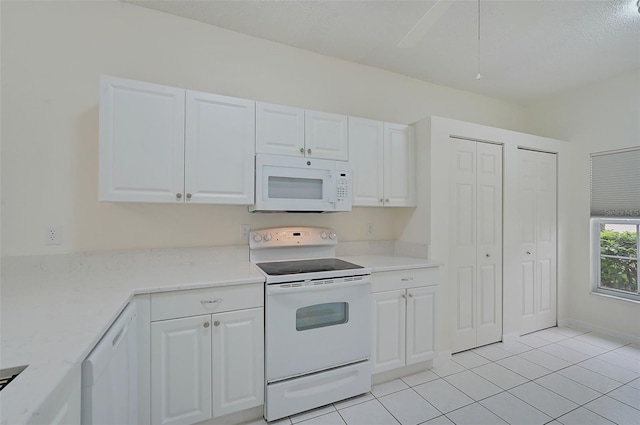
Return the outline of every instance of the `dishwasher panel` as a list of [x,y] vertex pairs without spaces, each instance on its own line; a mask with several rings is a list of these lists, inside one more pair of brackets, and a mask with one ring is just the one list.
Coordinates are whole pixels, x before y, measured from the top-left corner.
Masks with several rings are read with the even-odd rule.
[[88,425],[137,424],[138,417],[137,406],[137,311],[135,303],[131,303],[121,314],[82,364],[82,381],[81,424]]

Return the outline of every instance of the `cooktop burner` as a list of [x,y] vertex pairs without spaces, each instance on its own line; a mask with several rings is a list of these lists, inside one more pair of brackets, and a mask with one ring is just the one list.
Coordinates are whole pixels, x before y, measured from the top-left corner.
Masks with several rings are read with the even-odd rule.
[[256,265],[262,269],[267,274],[272,276],[295,275],[295,274],[321,272],[326,271],[334,271],[360,269],[365,267],[334,258],[323,258],[321,259],[282,261],[257,263]]

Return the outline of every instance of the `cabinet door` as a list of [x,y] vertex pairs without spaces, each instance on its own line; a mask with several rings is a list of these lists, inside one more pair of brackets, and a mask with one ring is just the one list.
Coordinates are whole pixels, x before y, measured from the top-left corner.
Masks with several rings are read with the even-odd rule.
[[373,374],[401,367],[405,365],[405,325],[406,303],[406,292],[403,288],[402,290],[387,291],[372,294],[373,347],[372,352]]
[[416,206],[415,184],[415,140],[413,126],[384,123],[384,197],[386,206]]
[[99,201],[159,202],[182,202],[182,194],[184,186],[184,140],[185,90],[166,86],[103,76],[101,80],[99,142]]
[[349,131],[349,156],[353,169],[353,206],[383,206],[383,123],[378,121],[349,117],[348,125]]
[[431,286],[429,287],[412,288],[407,290],[406,341],[406,364],[408,365],[424,361],[429,360],[435,357],[435,326],[437,315],[436,307],[438,286]]
[[211,387],[211,315],[205,315],[186,318],[155,322],[151,322],[151,423],[156,424],[192,424],[211,418],[211,402],[212,398]]
[[263,308],[256,308],[212,315],[213,325],[212,334],[213,417],[217,417],[263,404],[264,400],[264,315]]
[[254,164],[255,142],[255,101],[192,91],[187,91],[186,112],[185,167],[185,203],[215,203],[248,205],[254,203]]
[[261,153],[296,156],[304,156],[304,149],[305,145],[304,136],[304,110],[302,109],[260,102],[256,102],[256,152]]
[[348,125],[347,116],[322,112],[305,110],[305,156],[310,157],[324,159],[341,160],[348,161]]

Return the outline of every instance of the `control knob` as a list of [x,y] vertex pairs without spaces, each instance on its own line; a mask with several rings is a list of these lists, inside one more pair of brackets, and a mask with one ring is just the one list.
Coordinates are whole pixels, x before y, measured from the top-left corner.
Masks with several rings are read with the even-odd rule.
[[254,234],[253,239],[256,242],[261,242],[263,238],[263,236],[259,234]]
[[270,241],[272,238],[271,234],[266,234],[263,236],[263,240],[266,242]]
[[336,237],[336,233],[333,232],[329,234],[329,238],[331,239],[335,239]]
[[328,236],[326,232],[324,230],[321,234],[321,238],[323,239],[327,239]]

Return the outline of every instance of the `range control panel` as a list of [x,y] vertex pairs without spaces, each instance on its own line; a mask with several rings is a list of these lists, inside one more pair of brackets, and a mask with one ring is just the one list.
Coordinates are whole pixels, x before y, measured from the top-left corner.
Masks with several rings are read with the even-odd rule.
[[250,249],[275,248],[279,247],[302,246],[316,246],[337,245],[338,240],[337,235],[333,229],[325,228],[303,227],[281,227],[279,228],[270,228],[251,231],[249,235]]

